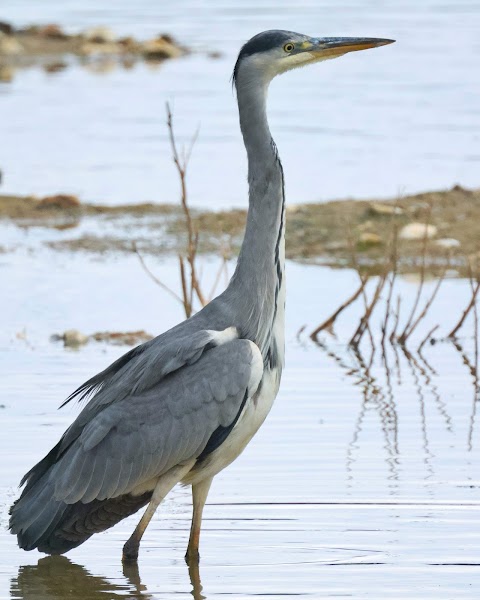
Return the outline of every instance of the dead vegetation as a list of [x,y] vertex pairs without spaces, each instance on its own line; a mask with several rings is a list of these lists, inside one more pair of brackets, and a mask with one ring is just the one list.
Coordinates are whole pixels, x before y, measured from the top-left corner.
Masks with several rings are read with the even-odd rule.
[[[377,349],[375,341],[380,339],[381,354],[385,358],[387,341],[392,347],[398,347],[413,361],[413,356],[407,346],[419,326],[426,318],[444,281],[453,256],[444,250],[441,270],[429,295],[425,296],[425,287],[430,242],[429,237],[429,228],[434,204],[430,204],[426,212],[421,247],[418,284],[413,302],[409,310],[402,308],[407,304],[406,300],[397,289],[398,276],[401,257],[399,244],[398,225],[396,218],[397,212],[392,212],[389,228],[389,241],[384,251],[383,266],[373,285],[368,285],[371,275],[359,262],[356,247],[350,242],[350,266],[357,271],[360,282],[359,288],[319,325],[310,332],[309,336],[315,343],[320,343],[319,334],[323,332],[335,337],[335,323],[342,313],[362,296],[364,308],[358,324],[354,330],[348,344],[356,353],[360,352],[360,346],[367,331],[371,355],[369,362],[372,363]],[[480,272],[478,261],[474,262],[468,257],[464,257],[470,283],[471,297],[463,311],[458,307],[452,306],[450,317],[459,312],[458,321],[449,333],[445,332],[443,337],[432,337],[440,328],[440,324],[435,324],[419,342],[416,351],[422,359],[422,351],[427,343],[435,344],[441,341],[452,341],[458,344],[458,335],[469,315],[473,316],[473,332],[476,351],[476,359],[475,374],[478,373],[478,320],[477,301],[480,289]],[[305,330],[307,326],[303,326],[300,333]],[[371,318],[376,312],[376,320]]]
[[[386,253],[391,245],[391,221],[395,221],[397,229],[397,273],[419,272],[423,263],[426,274],[440,275],[446,267],[462,276],[468,276],[468,263],[479,261],[478,228],[480,221],[480,190],[468,190],[455,186],[452,190],[415,195],[392,201],[343,200],[317,204],[290,206],[287,211],[286,252],[288,258],[341,268],[352,266],[352,245],[362,272],[372,275],[383,273]],[[132,235],[138,239],[134,229],[148,221],[150,230],[149,239],[142,240],[142,253],[153,255],[182,252],[188,242],[185,227],[185,213],[181,205],[148,203],[111,206],[82,203],[68,206],[53,199],[60,197],[72,197],[65,194],[43,198],[0,195],[0,219],[8,220],[23,228],[38,227],[57,229],[73,229],[90,221],[116,222],[115,234],[107,238],[93,234],[63,238],[60,244],[53,242],[52,247],[62,250],[97,252],[130,252]],[[218,255],[224,246],[228,246],[233,254],[237,253],[242,240],[247,211],[237,209],[225,211],[202,211],[189,207],[192,229],[202,233],[198,241],[197,253]],[[425,228],[428,213],[430,225],[427,252],[422,256],[423,238],[421,227]],[[418,228],[417,239],[402,237],[402,230],[414,224]],[[350,233],[345,224],[350,223]]]
[[180,280],[181,284],[181,296],[164,283],[148,268],[142,255],[139,251],[136,243],[133,243],[133,250],[137,255],[144,270],[156,284],[182,304],[187,319],[195,312],[195,304],[204,307],[213,297],[223,272],[228,277],[227,262],[230,256],[229,250],[226,246],[221,254],[222,260],[209,295],[207,295],[202,287],[197,258],[199,247],[199,225],[193,220],[192,212],[188,203],[187,178],[187,171],[190,158],[198,133],[195,133],[188,148],[179,151],[174,134],[173,117],[168,102],[166,106],[167,114],[167,124],[173,161],[179,177],[181,191],[180,196],[180,203],[183,216],[182,224],[186,239],[185,247],[178,255]]

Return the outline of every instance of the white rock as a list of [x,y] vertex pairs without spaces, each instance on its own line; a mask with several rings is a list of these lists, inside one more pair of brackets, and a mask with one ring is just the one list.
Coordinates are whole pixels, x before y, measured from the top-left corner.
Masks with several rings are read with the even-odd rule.
[[87,40],[98,43],[111,43],[116,41],[116,37],[114,33],[110,28],[103,26],[98,26],[89,29],[85,31],[83,35]]
[[7,55],[9,56],[21,54],[23,51],[23,46],[14,37],[6,35],[1,35],[0,40],[0,55]]
[[401,207],[397,206],[393,203],[387,204],[379,203],[370,203],[370,208],[373,213],[386,216],[393,215],[402,215],[403,211]]
[[413,241],[418,240],[422,240],[426,237],[428,239],[434,238],[437,234],[437,228],[433,225],[427,225],[423,223],[412,223],[402,228],[399,235],[400,239]]
[[448,249],[457,248],[461,246],[461,244],[459,240],[452,238],[441,238],[443,239],[436,240],[435,244],[438,246]]
[[77,330],[72,329],[64,332],[62,338],[63,336],[64,345],[71,347],[79,346],[88,343],[88,337]]

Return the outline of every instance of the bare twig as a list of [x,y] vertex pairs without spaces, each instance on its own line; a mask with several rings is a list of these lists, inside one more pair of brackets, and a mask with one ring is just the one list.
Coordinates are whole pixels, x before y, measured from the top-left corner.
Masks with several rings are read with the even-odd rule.
[[174,163],[180,178],[181,194],[181,204],[185,218],[186,229],[187,233],[187,246],[185,259],[188,264],[189,270],[189,277],[187,276],[184,259],[180,256],[180,271],[182,286],[183,302],[187,318],[193,313],[194,293],[202,306],[205,306],[208,302],[202,291],[199,280],[196,267],[196,260],[198,249],[198,232],[194,226],[190,208],[188,204],[188,198],[186,180],[187,169],[194,145],[198,136],[198,129],[194,135],[187,151],[183,150],[181,158],[178,150],[173,127],[173,119],[169,104],[166,104],[167,118],[167,124],[171,149]]
[[433,334],[439,327],[439,325],[436,325],[431,329],[422,341],[418,347],[417,351],[420,356],[422,351],[422,350],[425,345],[431,338]]
[[[381,329],[382,333],[381,344],[384,353],[385,351],[385,340],[387,333],[389,320],[391,313],[391,303],[395,284],[397,276],[398,258],[398,226],[394,219],[393,223],[392,236],[391,268],[392,272],[389,283],[389,290],[386,303],[385,316]],[[398,202],[394,205],[397,206]]]
[[195,261],[198,248],[198,239],[199,235],[198,232],[195,232],[194,241],[194,250],[191,256],[188,256],[188,260],[190,264],[191,272],[191,281],[192,289],[194,289],[200,302],[202,306],[205,306],[208,302],[203,293],[200,287],[199,280],[196,273]]
[[[479,362],[479,322],[478,311],[476,302],[474,302],[473,312],[474,316],[474,345],[475,367],[475,371],[477,375],[476,389],[478,390],[478,384]],[[472,277],[470,280],[472,289],[472,293],[474,293],[474,281]]]
[[[307,326],[305,323],[303,326],[301,326],[297,332],[296,337],[297,341],[299,341],[300,343],[302,334],[304,332]],[[314,341],[316,341],[315,339]]]
[[[355,247],[354,243],[352,230],[351,226],[351,222],[348,220],[346,224],[347,232],[347,239],[351,255],[352,264],[356,271],[361,282],[364,283],[363,288],[361,291],[365,307],[365,311],[367,311],[368,305],[368,299],[365,288],[368,281],[368,276],[363,276],[361,272]],[[375,346],[373,334],[367,320],[367,329],[372,348]]]
[[476,304],[477,295],[480,290],[480,279],[479,279],[473,289],[471,299],[469,303],[463,312],[461,318],[455,326],[448,335],[447,337],[452,339],[456,337],[456,335],[460,329],[463,325],[468,315]]
[[365,332],[369,325],[369,321],[375,307],[379,299],[384,286],[386,281],[387,276],[385,272],[381,278],[380,278],[376,288],[372,299],[368,305],[366,309],[365,314],[363,315],[357,328],[349,343],[350,346],[356,347],[358,346]]
[[171,295],[176,300],[182,304],[183,304],[182,298],[176,294],[176,293],[153,274],[147,266],[142,255],[141,255],[135,242],[132,243],[132,248],[135,253],[139,259],[141,265],[144,270],[151,279],[165,291]]
[[446,271],[446,266],[445,268],[440,278],[439,278],[430,298],[427,301],[423,309],[415,321],[411,325],[406,334],[402,343],[406,343],[407,340],[416,328],[420,322],[426,315],[436,296],[445,277]]
[[360,295],[363,291],[367,282],[367,279],[363,279],[359,287],[352,296],[341,305],[331,316],[318,326],[315,330],[311,332],[309,337],[313,340],[316,340],[318,334],[323,330],[331,328],[338,317],[344,310],[354,302],[355,302]]
[[183,303],[186,316],[188,318],[190,317],[192,312],[191,300],[191,296],[188,292],[185,269],[183,257],[179,254],[179,263],[181,282],[183,298]]
[[395,314],[395,318],[393,327],[391,332],[389,338],[390,343],[393,345],[395,341],[400,317],[401,297],[399,294],[397,297],[397,304]]
[[417,290],[417,294],[411,311],[403,331],[397,339],[398,343],[404,345],[408,336],[408,332],[416,312],[420,299],[422,293],[425,280],[426,262],[426,253],[428,241],[428,229],[430,222],[432,210],[432,206],[430,203],[425,226],[425,231],[422,244],[422,258],[420,274],[420,282]]

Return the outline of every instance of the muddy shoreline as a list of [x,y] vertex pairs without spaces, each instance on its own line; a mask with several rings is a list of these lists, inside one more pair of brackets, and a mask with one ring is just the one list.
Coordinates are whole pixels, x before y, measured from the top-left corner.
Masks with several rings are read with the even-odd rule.
[[12,24],[0,21],[0,82],[7,83],[13,80],[16,70],[36,66],[43,68],[47,73],[55,73],[63,70],[72,64],[79,64],[93,67],[97,72],[115,65],[122,66],[127,69],[133,67],[136,61],[146,61],[152,63],[160,63],[166,60],[182,57],[191,52],[189,48],[181,44],[168,33],[160,33],[154,38],[143,40],[130,36],[118,37],[109,27],[99,26],[76,33],[68,33],[60,25],[53,23],[45,25],[33,25],[23,28],[17,28]]
[[[324,203],[287,206],[286,254],[291,259],[335,266],[352,266],[352,252],[364,267],[374,270],[383,265],[391,243],[392,231],[396,227],[401,270],[415,270],[424,242],[425,223],[428,223],[427,262],[431,271],[441,267],[448,260],[453,269],[463,271],[468,262],[478,262],[480,258],[480,190],[469,190],[456,186],[449,190],[425,193],[388,200],[337,200]],[[185,245],[184,215],[178,205],[148,203],[111,206],[83,203],[73,196],[61,195],[42,198],[8,195],[0,195],[0,222],[10,222],[23,229],[40,227],[64,232],[62,238],[43,241],[45,245],[57,251],[86,252],[97,254],[131,252],[133,240],[144,253],[153,255],[183,252]],[[216,212],[192,209],[192,217],[199,234],[199,252],[215,254],[228,252],[235,256],[241,243],[245,224],[246,211],[236,209]],[[114,225],[110,234],[100,235],[93,230],[103,223]],[[13,245],[3,251],[15,250]]]

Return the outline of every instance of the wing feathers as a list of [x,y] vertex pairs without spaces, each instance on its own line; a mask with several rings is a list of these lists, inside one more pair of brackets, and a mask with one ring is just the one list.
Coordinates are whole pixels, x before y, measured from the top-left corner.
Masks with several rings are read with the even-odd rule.
[[[132,361],[143,361],[140,376],[136,372],[136,379],[130,393],[104,406],[99,414],[95,409],[99,407],[97,397],[93,398],[66,433],[62,441],[64,448],[56,464],[46,473],[55,489],[55,498],[68,504],[80,501],[86,503],[127,494],[186,460],[201,456],[211,436],[219,427],[226,428],[233,424],[246,397],[254,393],[262,376],[258,366],[263,364],[259,349],[249,340],[229,339],[233,334],[217,336],[212,346],[212,332],[202,331],[190,337],[190,347],[179,349],[159,364],[155,362],[147,351],[133,353]],[[98,394],[111,394],[110,383],[119,373],[107,371],[110,379]],[[157,350],[154,354],[158,360],[163,352]],[[129,363],[118,368],[130,368]],[[218,340],[227,340],[218,346]]]

